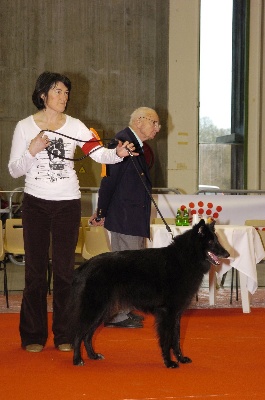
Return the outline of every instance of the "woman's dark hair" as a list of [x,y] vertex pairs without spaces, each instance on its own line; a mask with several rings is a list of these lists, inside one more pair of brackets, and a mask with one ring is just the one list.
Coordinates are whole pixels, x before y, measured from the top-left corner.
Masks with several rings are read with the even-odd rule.
[[34,104],[37,108],[39,110],[45,109],[45,104],[43,98],[40,96],[43,95],[47,96],[49,90],[55,86],[57,82],[62,82],[67,88],[69,92],[68,102],[70,100],[71,82],[67,77],[58,73],[48,72],[43,72],[38,78],[36,82],[35,89],[32,95],[32,100]]

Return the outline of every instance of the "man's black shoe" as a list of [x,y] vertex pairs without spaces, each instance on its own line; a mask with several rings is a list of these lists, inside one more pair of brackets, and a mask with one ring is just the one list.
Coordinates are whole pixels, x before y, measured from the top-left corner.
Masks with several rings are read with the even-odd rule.
[[143,326],[143,324],[141,322],[133,320],[134,319],[128,318],[127,319],[119,322],[108,322],[104,324],[105,327],[109,327],[126,328],[142,328]]
[[144,320],[144,316],[137,314],[131,311],[132,312],[130,312],[127,314],[129,318],[133,319],[134,321],[138,321],[140,322]]

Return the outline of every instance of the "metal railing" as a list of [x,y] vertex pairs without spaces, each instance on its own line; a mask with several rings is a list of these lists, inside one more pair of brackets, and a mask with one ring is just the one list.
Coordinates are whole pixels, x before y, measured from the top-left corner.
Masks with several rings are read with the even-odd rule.
[[10,191],[0,191],[0,196],[1,194],[1,193],[8,194],[9,194],[8,199],[8,207],[3,209],[0,208],[0,214],[8,214],[8,218],[12,218],[14,214],[18,211],[18,208],[20,208],[21,204],[13,204],[13,198],[15,194],[24,192],[24,187],[18,187],[20,188],[16,188]]
[[265,194],[265,190],[254,190],[236,189],[225,190],[219,189],[201,189],[195,193],[196,195],[199,194],[213,194],[217,195],[218,194],[222,194],[227,195],[225,194],[234,195],[243,195],[256,194],[263,195]]
[[[13,218],[14,214],[18,211],[21,206],[20,202],[17,204],[13,204],[13,200],[14,196],[18,193],[23,193],[24,191],[24,187],[18,187],[20,188],[16,188],[11,191],[0,191],[0,195],[2,193],[8,194],[8,207],[4,209],[0,209],[0,214],[8,214],[8,218]],[[10,254],[8,254],[8,257],[11,262],[16,265],[23,266],[25,265],[24,256],[17,255],[20,259],[22,256],[22,262],[21,260],[16,258],[16,255]]]
[[[156,187],[152,188],[152,194],[165,193],[172,192],[176,194],[184,194],[177,188],[160,188]],[[80,191],[86,193],[96,193],[99,191],[99,187],[80,187]]]
[[[13,218],[14,216],[21,206],[20,202],[19,204],[14,204],[14,196],[18,193],[24,193],[24,187],[19,187],[9,191],[0,191],[0,196],[2,192],[4,194],[8,194],[8,207],[4,208],[5,209],[0,209],[0,214],[8,214],[8,218]],[[152,190],[152,194],[160,194],[173,193],[177,195],[182,194],[179,189],[175,188],[165,188],[153,187]],[[19,255],[7,254],[10,261],[16,265],[23,266],[25,265],[24,257],[22,255],[22,261],[20,260],[21,256]],[[100,187],[80,187],[81,194],[97,194]]]

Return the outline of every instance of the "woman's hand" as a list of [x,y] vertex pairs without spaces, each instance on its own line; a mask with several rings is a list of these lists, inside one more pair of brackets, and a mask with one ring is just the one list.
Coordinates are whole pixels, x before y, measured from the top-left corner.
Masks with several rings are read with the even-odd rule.
[[43,134],[43,131],[42,131],[33,139],[31,141],[28,149],[30,153],[33,157],[35,157],[37,153],[38,153],[45,149],[50,143],[49,139],[47,135]]
[[133,143],[130,143],[127,141],[123,143],[120,140],[116,148],[116,152],[118,156],[122,158],[132,154],[134,156],[136,156],[140,154],[138,153],[134,153],[135,147]]

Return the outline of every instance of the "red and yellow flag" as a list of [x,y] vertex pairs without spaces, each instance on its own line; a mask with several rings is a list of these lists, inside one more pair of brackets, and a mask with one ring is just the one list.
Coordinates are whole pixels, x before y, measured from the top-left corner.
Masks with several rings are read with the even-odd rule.
[[[100,145],[103,146],[103,144],[100,137],[97,132],[94,128],[90,128],[90,130],[93,134],[96,139],[98,140]],[[104,164],[102,164],[101,177],[105,177],[106,175],[106,165]]]

